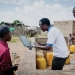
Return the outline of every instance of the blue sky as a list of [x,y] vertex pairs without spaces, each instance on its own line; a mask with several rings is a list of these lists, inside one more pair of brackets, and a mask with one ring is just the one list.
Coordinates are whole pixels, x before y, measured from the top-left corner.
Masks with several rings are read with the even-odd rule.
[[73,16],[72,11],[73,7],[75,7],[75,0],[0,0],[0,22],[3,21],[8,22],[12,22],[17,19],[18,20],[22,21],[24,24],[32,26],[38,26],[38,23],[41,18],[45,17],[49,18],[52,24],[53,24],[55,20],[56,21],[71,20],[75,20]]

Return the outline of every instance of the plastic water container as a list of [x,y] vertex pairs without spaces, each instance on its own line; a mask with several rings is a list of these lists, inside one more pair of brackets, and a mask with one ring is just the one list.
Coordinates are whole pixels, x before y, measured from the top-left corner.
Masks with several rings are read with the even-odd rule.
[[36,64],[36,69],[42,69],[42,70],[46,69],[46,59],[44,58],[44,54],[42,52],[38,52],[40,53],[37,53]]
[[71,45],[73,46],[70,46],[70,52],[71,50],[74,54],[75,50],[75,45]]
[[65,63],[66,65],[70,64],[70,53],[69,51],[69,56],[66,61]]
[[48,54],[47,52],[47,64],[48,66],[52,66],[53,54],[53,52],[49,52]]

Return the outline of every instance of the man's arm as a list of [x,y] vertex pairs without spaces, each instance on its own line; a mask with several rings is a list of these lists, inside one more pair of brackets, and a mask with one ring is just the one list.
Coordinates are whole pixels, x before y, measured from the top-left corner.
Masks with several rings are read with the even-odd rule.
[[37,43],[35,43],[35,47],[38,48],[45,50],[51,50],[52,46],[43,45],[45,46],[40,45]]
[[41,43],[37,42],[40,46],[44,46],[48,44],[45,43]]

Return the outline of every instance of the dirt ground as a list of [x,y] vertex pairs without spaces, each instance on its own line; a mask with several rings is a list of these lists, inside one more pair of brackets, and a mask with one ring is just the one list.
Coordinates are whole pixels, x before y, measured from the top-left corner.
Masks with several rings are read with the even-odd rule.
[[[16,42],[12,42],[14,43],[10,42],[8,43],[10,50],[10,52],[12,60],[14,60],[13,64],[18,64],[16,63],[14,62],[17,60],[13,59],[13,53],[17,53],[17,57],[20,57],[20,62],[24,57],[24,55],[27,48],[23,45],[20,39]],[[35,40],[34,39],[34,38],[31,38],[27,39],[32,41],[33,44]],[[19,62],[18,62],[19,64],[21,63]],[[14,58],[15,58],[15,57],[14,56]]]
[[[25,52],[27,48],[23,46],[22,42],[20,40],[14,43],[9,43],[9,45],[11,56],[12,57],[13,57],[12,53],[14,52],[15,53],[16,52],[18,57],[21,59],[17,62],[20,63],[19,61],[21,61],[24,57]],[[64,70],[75,70],[75,54],[70,54],[71,60],[70,64],[69,65],[65,65],[63,69]],[[34,38],[31,38],[31,41],[34,42],[35,41]],[[47,68],[50,69],[52,67]],[[15,63],[14,61],[13,63]],[[12,58],[12,59],[13,59],[14,58]],[[17,64],[17,63],[16,62],[16,64]]]

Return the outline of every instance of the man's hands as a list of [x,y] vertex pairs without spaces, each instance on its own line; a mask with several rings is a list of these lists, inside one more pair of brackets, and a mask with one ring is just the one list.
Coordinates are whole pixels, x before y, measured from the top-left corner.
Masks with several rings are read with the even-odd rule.
[[35,47],[37,47],[41,44],[36,42],[34,43]]
[[43,45],[40,43],[35,42],[34,45],[35,43],[35,47],[43,50],[49,50],[53,47],[51,46],[49,46],[45,45],[47,44]]
[[36,42],[37,44],[41,46],[42,44],[38,42]]
[[42,43],[42,44],[38,42],[33,43],[36,45],[34,46],[40,45],[38,46],[43,46],[48,45],[46,43]]

